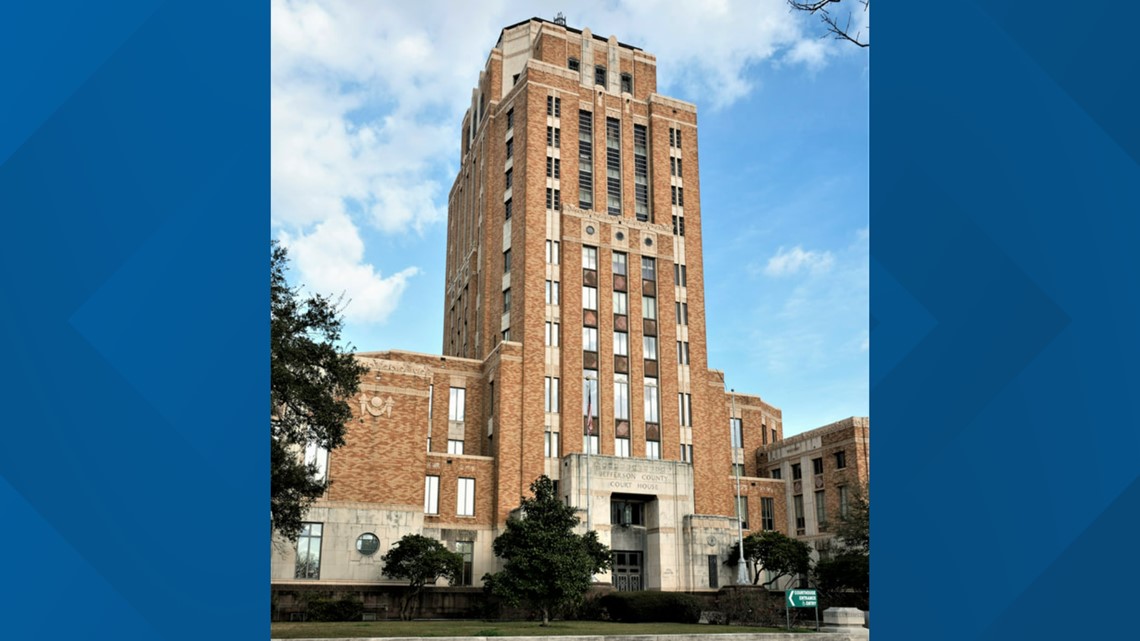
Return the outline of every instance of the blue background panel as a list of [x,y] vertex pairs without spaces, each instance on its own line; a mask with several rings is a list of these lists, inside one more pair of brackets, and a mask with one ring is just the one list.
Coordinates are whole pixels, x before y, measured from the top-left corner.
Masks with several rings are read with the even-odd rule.
[[94,632],[120,638],[194,639],[268,637],[268,458],[265,446],[268,378],[268,8],[219,3],[128,2],[102,6],[88,3],[33,3],[7,8],[0,32],[6,91],[0,153],[0,206],[5,224],[0,262],[0,329],[5,341],[4,442],[0,450],[0,542],[13,562],[3,601],[5,638],[88,637]]
[[1135,249],[1140,236],[1140,137],[1134,120],[1140,106],[1127,78],[1137,78],[1137,56],[1124,32],[1140,12],[1133,7],[1086,7],[1069,3],[964,3],[878,7],[872,97],[872,415],[875,424],[872,598],[878,639],[931,639],[1097,638],[1130,625],[1117,608],[1132,594],[1137,555],[1131,546],[1140,509],[1137,419],[1133,408],[1140,351],[1140,260]]

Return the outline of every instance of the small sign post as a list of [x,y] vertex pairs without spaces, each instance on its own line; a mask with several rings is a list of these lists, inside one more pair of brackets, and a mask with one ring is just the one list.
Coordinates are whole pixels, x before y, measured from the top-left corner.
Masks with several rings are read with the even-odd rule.
[[816,627],[816,631],[819,631],[818,597],[816,589],[790,589],[786,591],[785,607],[786,605],[786,621],[787,627],[790,631],[790,608],[797,607],[805,608],[808,607],[815,609]]

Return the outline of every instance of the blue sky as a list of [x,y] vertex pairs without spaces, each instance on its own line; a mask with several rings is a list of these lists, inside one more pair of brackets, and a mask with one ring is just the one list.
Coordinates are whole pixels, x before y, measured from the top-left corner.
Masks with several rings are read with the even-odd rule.
[[657,55],[660,92],[697,103],[710,367],[724,370],[729,387],[759,396],[783,409],[786,435],[869,411],[868,334],[868,51],[824,38],[812,17],[788,12],[785,2],[581,2],[572,7],[551,3],[490,2],[465,4],[425,0],[408,7],[389,2],[273,1],[272,234],[289,247],[294,267],[291,278],[316,292],[346,295],[346,337],[357,350],[401,349],[430,353],[441,351],[446,195],[458,166],[459,125],[481,68],[502,27],[533,16],[548,18],[563,10],[570,26],[616,37]]

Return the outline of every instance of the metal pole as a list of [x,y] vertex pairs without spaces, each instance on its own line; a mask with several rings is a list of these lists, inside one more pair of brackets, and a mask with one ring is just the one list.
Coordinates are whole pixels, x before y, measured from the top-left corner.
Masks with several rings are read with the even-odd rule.
[[737,585],[745,585],[749,583],[744,553],[742,520],[740,510],[740,469],[735,462],[735,448],[731,446],[731,441],[733,434],[733,419],[735,419],[735,404],[734,389],[730,389],[730,397],[732,409],[730,419],[730,449],[732,453],[732,458],[733,468],[736,473],[736,495],[737,503],[736,507],[738,526],[739,558],[737,576]]
[[585,379],[587,398],[587,424],[591,426],[586,435],[586,484],[587,532],[592,531],[592,513],[591,506],[592,500],[590,486],[590,457],[592,446],[592,434],[593,428],[591,420],[591,416],[593,410],[592,405],[588,378]]

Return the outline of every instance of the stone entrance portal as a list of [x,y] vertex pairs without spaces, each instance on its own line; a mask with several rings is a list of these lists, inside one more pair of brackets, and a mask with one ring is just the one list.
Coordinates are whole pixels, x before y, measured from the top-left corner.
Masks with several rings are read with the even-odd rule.
[[692,573],[682,533],[682,521],[693,512],[692,466],[686,463],[604,456],[590,456],[588,473],[586,458],[582,453],[563,456],[560,478],[561,492],[569,504],[579,509],[584,522],[586,504],[590,504],[590,520],[601,541],[613,549],[615,563],[609,576],[599,575],[597,580],[611,583],[619,590],[688,590]]

